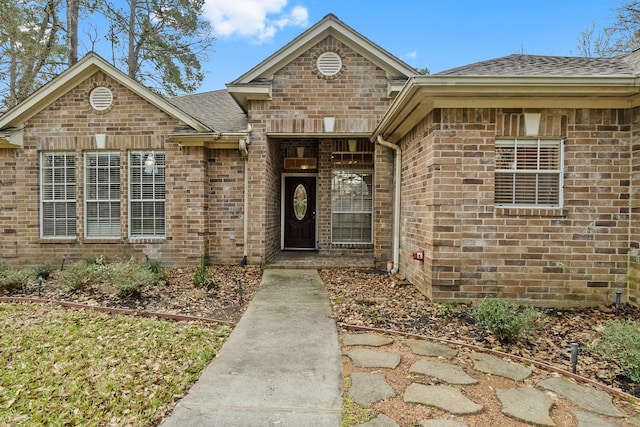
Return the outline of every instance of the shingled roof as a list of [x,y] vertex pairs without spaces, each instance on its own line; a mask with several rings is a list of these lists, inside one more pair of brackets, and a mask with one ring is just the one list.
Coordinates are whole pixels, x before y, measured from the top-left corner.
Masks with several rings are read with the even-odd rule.
[[247,127],[247,116],[229,94],[227,90],[223,89],[195,94],[181,96],[168,99],[172,104],[214,130],[221,133],[228,132],[239,132],[246,131]]
[[478,62],[433,74],[439,76],[552,76],[593,77],[605,76],[618,77],[633,77],[640,74],[640,51],[635,51],[629,54],[610,58],[597,58],[533,55],[515,54],[485,61]]

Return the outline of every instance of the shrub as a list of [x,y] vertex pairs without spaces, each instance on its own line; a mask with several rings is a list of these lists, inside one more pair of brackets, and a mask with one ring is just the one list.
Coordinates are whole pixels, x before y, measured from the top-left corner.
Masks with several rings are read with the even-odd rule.
[[36,280],[28,269],[15,269],[8,268],[0,270],[0,285],[9,292],[16,291],[20,291],[25,292],[29,283],[35,283]]
[[208,291],[216,287],[215,279],[209,270],[204,255],[201,259],[200,265],[195,269],[193,277],[193,282],[196,287],[204,287]]
[[164,280],[168,277],[163,265],[162,265],[161,261],[157,260],[146,259],[143,265],[144,269],[145,268],[153,274],[155,278],[154,283]]
[[53,270],[52,266],[48,264],[44,264],[40,265],[35,265],[30,268],[31,271],[34,277],[36,278],[40,276],[45,280],[47,280]]
[[594,346],[595,350],[603,354],[613,355],[618,361],[624,372],[635,382],[640,382],[640,325],[638,322],[618,320],[613,320],[604,323],[601,337]]
[[514,342],[518,340],[521,335],[527,334],[533,332],[538,326],[542,320],[544,315],[539,311],[531,307],[520,309],[513,301],[506,299],[486,298],[473,309],[473,314],[478,321],[482,324],[485,329],[493,333],[501,342]]
[[67,265],[57,276],[57,280],[67,288],[70,292],[78,292],[90,285],[96,284],[98,278],[100,274],[95,264],[85,261],[77,261]]
[[139,297],[146,288],[156,283],[157,279],[155,274],[144,266],[140,266],[130,263],[118,263],[111,276],[112,285],[115,287],[117,295],[122,298]]

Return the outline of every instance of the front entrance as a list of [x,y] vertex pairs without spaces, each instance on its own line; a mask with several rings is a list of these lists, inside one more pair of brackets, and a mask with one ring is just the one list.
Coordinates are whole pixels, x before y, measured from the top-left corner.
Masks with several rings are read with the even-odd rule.
[[282,217],[283,237],[282,249],[299,250],[314,250],[317,248],[316,243],[316,176],[304,175],[295,175],[293,176],[284,176],[283,196],[283,201],[282,205],[283,211]]

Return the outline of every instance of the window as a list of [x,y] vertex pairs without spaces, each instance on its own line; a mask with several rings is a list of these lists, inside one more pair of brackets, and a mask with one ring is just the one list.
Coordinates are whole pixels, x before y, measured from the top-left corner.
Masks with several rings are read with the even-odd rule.
[[76,237],[76,199],[75,154],[71,152],[51,152],[41,154],[40,174],[41,180],[41,207],[40,211],[41,221],[40,233],[42,238],[55,237]]
[[373,203],[373,152],[349,152],[345,141],[334,141],[334,149],[332,155],[331,208],[332,212],[331,221],[331,233],[332,243],[372,243]]
[[86,152],[85,157],[85,231],[86,237],[120,237],[121,232],[120,219],[120,152]]
[[528,140],[517,140],[496,140],[495,200],[496,206],[507,207],[562,207],[563,153],[561,140],[544,140],[540,139]]
[[135,238],[158,238],[165,237],[165,154],[161,152],[131,152],[129,159],[129,236]]

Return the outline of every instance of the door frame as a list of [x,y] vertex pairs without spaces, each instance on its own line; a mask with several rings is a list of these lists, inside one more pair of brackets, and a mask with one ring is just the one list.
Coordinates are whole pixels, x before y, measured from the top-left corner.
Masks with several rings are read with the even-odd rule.
[[314,221],[315,237],[314,248],[287,248],[287,250],[318,250],[318,177],[318,173],[283,173],[281,176],[281,222],[280,226],[281,232],[281,240],[280,249],[285,251],[285,179],[288,177],[315,177],[315,199],[316,213]]

